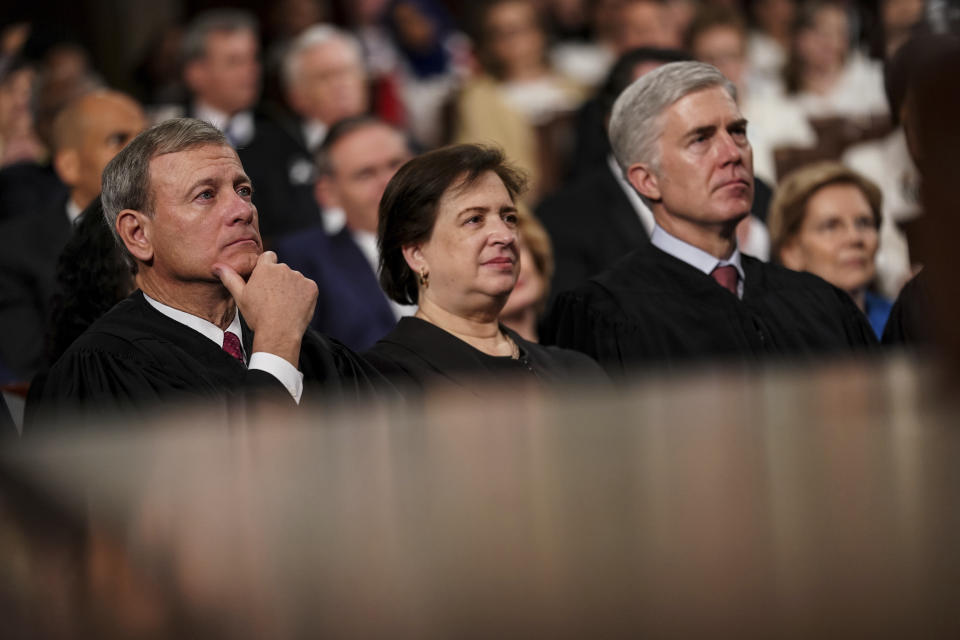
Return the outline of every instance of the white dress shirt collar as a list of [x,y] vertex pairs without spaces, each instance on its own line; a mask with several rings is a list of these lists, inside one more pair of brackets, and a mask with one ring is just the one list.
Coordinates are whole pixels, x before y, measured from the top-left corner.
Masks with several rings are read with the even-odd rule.
[[194,114],[196,118],[208,122],[226,135],[228,139],[235,147],[244,146],[252,140],[255,132],[253,114],[248,110],[241,111],[232,116],[224,112],[199,101],[194,104]]
[[72,197],[68,197],[66,204],[66,214],[70,223],[75,224],[82,213],[83,209],[73,201]]
[[655,225],[650,239],[652,244],[663,251],[686,263],[709,276],[716,267],[729,265],[735,267],[739,276],[737,285],[738,297],[742,298],[745,278],[745,274],[742,265],[741,255],[738,248],[735,248],[731,256],[725,260],[720,259],[670,234],[657,225]]
[[317,120],[309,120],[303,123],[302,129],[307,150],[313,153],[322,143],[327,133],[328,129],[327,125]]
[[[202,334],[222,348],[224,331],[214,324],[202,318],[164,304],[143,293],[144,297],[151,306],[164,315]],[[239,319],[239,315],[234,309],[234,317],[227,330],[237,335],[241,342],[241,348],[243,348],[243,340],[242,327]],[[248,354],[244,352],[244,360],[248,360]]]
[[[237,335],[240,340],[244,361],[250,370],[259,370],[273,375],[284,387],[298,405],[302,397],[303,387],[303,374],[294,365],[277,355],[264,352],[256,352],[251,355],[246,353],[243,343],[242,326],[239,319],[239,313],[235,310],[233,319],[227,330]],[[144,293],[145,300],[160,313],[181,324],[195,330],[208,338],[222,349],[224,331],[214,324],[206,320],[156,301]]]

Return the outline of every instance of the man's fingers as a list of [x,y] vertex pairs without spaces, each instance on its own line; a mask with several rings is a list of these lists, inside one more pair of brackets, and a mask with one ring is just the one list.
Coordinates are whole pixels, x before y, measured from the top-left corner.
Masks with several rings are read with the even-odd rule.
[[258,257],[258,264],[266,263],[271,264],[277,264],[277,254],[272,251],[265,251]]
[[233,298],[236,300],[240,298],[246,284],[242,277],[229,265],[218,264],[213,267],[214,273],[228,290]]

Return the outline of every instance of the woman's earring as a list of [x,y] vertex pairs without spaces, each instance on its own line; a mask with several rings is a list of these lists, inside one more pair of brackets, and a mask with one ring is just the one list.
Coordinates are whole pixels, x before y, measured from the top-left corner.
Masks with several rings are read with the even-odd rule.
[[419,284],[425,288],[429,287],[429,274],[425,272],[424,268],[422,266],[419,271],[418,278]]

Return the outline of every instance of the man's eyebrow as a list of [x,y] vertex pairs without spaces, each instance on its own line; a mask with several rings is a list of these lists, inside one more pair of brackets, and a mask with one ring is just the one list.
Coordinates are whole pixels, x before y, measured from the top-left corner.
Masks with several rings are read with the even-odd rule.
[[235,176],[233,180],[233,184],[235,185],[243,183],[247,183],[252,184],[252,180],[244,173],[240,173]]
[[717,127],[716,125],[706,125],[697,127],[688,131],[683,137],[685,139],[693,137],[697,137],[703,135],[711,135],[716,131]]
[[748,121],[746,118],[741,118],[729,124],[727,127],[728,130],[734,128],[746,128]]
[[202,178],[191,184],[186,193],[191,193],[199,187],[202,186],[216,186],[217,181],[211,177]]

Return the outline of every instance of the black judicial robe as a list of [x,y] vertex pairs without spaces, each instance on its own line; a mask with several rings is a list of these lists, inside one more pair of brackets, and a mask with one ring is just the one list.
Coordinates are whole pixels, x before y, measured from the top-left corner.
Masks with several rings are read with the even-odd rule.
[[520,358],[489,356],[432,323],[413,317],[403,317],[394,330],[375,344],[363,357],[399,387],[421,391],[434,384],[452,384],[472,388],[473,383],[484,380],[525,379],[536,383],[549,385],[575,381],[606,379],[598,364],[581,353],[555,347],[548,347],[527,341],[508,328],[500,326],[519,346]]
[[869,324],[849,295],[812,274],[796,272],[743,255],[742,261],[745,277],[742,301],[714,281],[711,277],[648,243],[625,257],[613,267],[558,297],[544,325],[543,341],[583,352],[597,360],[612,376],[645,366],[668,368],[706,360],[750,362],[775,358],[798,358],[871,349],[878,344]]
[[[271,374],[257,370],[249,370],[204,335],[169,318],[151,307],[139,290],[109,311],[76,340],[45,376],[38,377],[31,387],[27,403],[28,422],[59,415],[120,410],[140,413],[163,404],[249,396],[259,394],[292,401],[284,386]],[[304,376],[304,390],[300,405],[308,406],[318,399],[353,399],[375,390],[389,392],[391,386],[377,371],[343,345],[309,329],[302,340],[299,367]],[[252,352],[253,332],[244,325],[244,346],[248,354]]]

